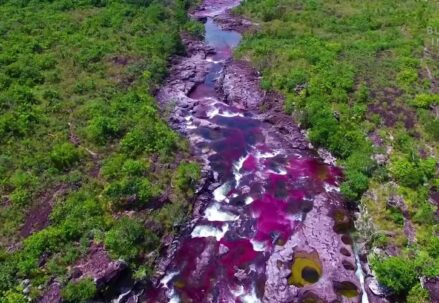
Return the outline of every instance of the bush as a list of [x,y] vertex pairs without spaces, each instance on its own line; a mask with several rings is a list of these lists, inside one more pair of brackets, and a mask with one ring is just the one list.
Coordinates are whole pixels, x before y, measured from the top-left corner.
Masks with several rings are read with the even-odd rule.
[[126,261],[130,261],[136,258],[140,254],[142,250],[149,248],[154,247],[158,244],[158,237],[150,231],[146,230],[144,226],[135,220],[124,217],[117,221],[115,225],[107,232],[104,242],[106,247],[113,258],[120,258]]
[[142,161],[127,159],[124,163],[122,167],[122,171],[125,175],[130,176],[136,176],[140,177],[145,175],[147,167]]
[[407,69],[409,68],[402,70],[397,76],[397,81],[399,85],[406,89],[410,89],[410,88],[418,79],[418,75],[417,70],[413,69]]
[[439,140],[439,120],[435,118],[432,118],[427,122],[425,127],[427,131],[435,140]]
[[59,169],[68,169],[72,167],[75,163],[79,161],[80,155],[78,151],[74,145],[70,143],[61,143],[63,144],[58,144],[54,146],[50,154],[51,160],[55,167]]
[[395,294],[402,295],[406,294],[418,281],[415,265],[412,261],[405,258],[396,256],[397,257],[390,257],[383,260],[379,260],[377,259],[372,261],[373,268],[377,276],[379,282],[387,287],[392,290]]
[[86,130],[87,137],[94,142],[98,144],[102,145],[110,140],[118,137],[120,133],[120,128],[118,124],[116,119],[105,117],[100,116],[91,120]]
[[332,134],[329,140],[329,149],[337,156],[343,159],[345,159],[351,155],[353,151],[358,150],[359,147],[362,146],[364,141],[365,141],[364,136],[360,131],[356,130],[352,131],[353,130],[348,130],[340,127],[336,133]]
[[0,294],[4,291],[13,287],[15,275],[17,270],[16,268],[16,264],[14,262],[11,258],[6,259],[8,256],[5,257],[6,260],[0,259]]
[[343,166],[346,171],[358,171],[366,175],[370,176],[375,167],[375,162],[372,160],[370,152],[366,151],[364,151],[358,150],[360,151],[355,151],[343,162]]
[[348,171],[345,176],[346,180],[342,183],[340,188],[342,193],[345,198],[351,201],[358,200],[361,196],[368,188],[369,180],[367,176],[362,173],[358,171]]
[[20,289],[16,290],[10,290],[6,291],[3,295],[0,295],[0,302],[5,303],[28,303],[28,301],[26,297],[20,291]]
[[436,162],[433,158],[408,160],[407,158],[401,157],[393,157],[391,161],[389,169],[391,176],[403,185],[414,188],[420,185],[425,181],[433,177],[436,167]]
[[359,86],[357,91],[356,94],[356,100],[360,103],[367,103],[369,99],[370,93],[370,91],[368,87],[364,83]]
[[[143,206],[153,198],[157,196],[157,189],[148,179],[144,178],[137,177],[133,178],[128,177],[124,177],[119,180],[113,182],[108,185],[104,191],[105,195],[110,199],[110,204],[117,209],[122,208],[139,206]],[[141,203],[137,205],[133,204],[135,202]]]
[[431,237],[429,240],[428,247],[427,245],[427,250],[430,256],[431,256],[434,258],[439,258],[439,237]]
[[201,175],[200,168],[197,163],[181,163],[176,170],[174,174],[174,183],[179,190],[190,195],[192,195],[196,185]]
[[[25,275],[33,280],[31,298],[46,290],[48,278],[65,279],[65,272],[87,248],[91,239],[97,236],[103,239],[113,214],[109,208],[104,208],[105,189],[114,188],[111,202],[126,203],[133,197],[138,201],[145,202],[158,195],[159,189],[155,184],[171,184],[172,176],[168,166],[174,159],[160,157],[160,163],[153,173],[154,183],[148,179],[148,164],[153,158],[148,155],[154,153],[167,156],[179,151],[178,138],[160,117],[152,92],[166,73],[170,57],[183,50],[179,32],[185,28],[202,29],[200,22],[189,24],[186,9],[193,4],[193,0],[147,1],[148,7],[140,8],[122,1],[94,0],[0,0],[0,204],[6,203],[7,207],[0,207],[0,246],[11,246],[19,240],[20,244],[11,254],[0,251],[0,302],[5,301],[4,295],[9,289],[8,298],[17,303],[21,298],[15,296],[15,287]],[[29,212],[30,200],[42,201],[51,196],[56,202],[50,216],[50,225],[20,241],[21,223]],[[70,144],[66,134],[72,131],[86,147],[91,142],[100,146],[98,160],[84,155],[83,148]],[[146,234],[136,249],[141,253],[148,253],[159,246],[153,236]],[[76,291],[72,284],[71,301],[82,301],[86,298],[75,298]],[[138,130],[136,135],[121,143],[119,139]],[[100,163],[105,163],[106,168],[99,171]]]
[[62,296],[65,301],[71,303],[85,303],[91,299],[96,295],[96,286],[92,279],[86,278],[88,279],[83,279],[77,282],[72,282],[68,283],[66,287],[62,291]]
[[430,297],[428,291],[425,289],[418,283],[410,290],[408,295],[407,298],[407,303],[429,303],[430,301]]
[[435,105],[439,103],[439,95],[437,94],[434,95],[430,94],[426,94],[425,93],[417,95],[411,103],[411,105],[412,105],[419,108],[427,108],[432,105]]

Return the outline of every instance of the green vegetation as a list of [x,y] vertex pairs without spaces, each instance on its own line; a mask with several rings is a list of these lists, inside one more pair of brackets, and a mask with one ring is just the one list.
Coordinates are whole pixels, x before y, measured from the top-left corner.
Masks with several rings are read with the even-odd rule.
[[[439,66],[439,45],[433,42],[437,41],[438,16],[439,4],[435,1],[404,0],[397,3],[393,1],[301,0],[246,0],[237,12],[259,23],[255,30],[247,34],[236,55],[251,61],[262,74],[262,88],[280,91],[285,97],[285,110],[309,132],[309,138],[314,145],[327,148],[336,156],[345,173],[345,181],[341,186],[341,191],[348,200],[360,202],[366,209],[373,224],[373,231],[369,233],[368,244],[385,249],[396,248],[402,255],[372,263],[380,281],[396,293],[421,302],[425,299],[425,290],[420,289],[419,278],[428,274],[424,270],[439,261],[436,251],[438,231],[437,206],[429,201],[429,193],[439,190],[436,165],[439,149],[439,120],[437,115]],[[408,219],[412,221],[415,242],[403,231],[404,219],[400,206],[392,206],[387,202],[398,196],[407,207]],[[412,264],[409,260],[412,255],[423,255],[430,262]]]
[[116,223],[106,234],[104,242],[106,247],[110,252],[111,255],[116,259],[120,258],[129,261],[137,257],[142,250],[152,250],[159,245],[157,236],[153,233],[145,228],[138,222],[134,220],[126,218],[123,218]]
[[[152,93],[166,75],[168,60],[172,55],[185,52],[179,36],[181,31],[197,31],[199,27],[187,19],[187,9],[193,4],[191,0],[150,1],[98,0],[61,1],[5,0],[0,3],[0,302],[27,302],[20,288],[20,281],[27,278],[32,281],[30,298],[37,299],[53,277],[67,285],[62,294],[67,302],[84,302],[95,295],[96,286],[89,279],[69,284],[67,268],[84,257],[91,242],[102,242],[112,257],[126,259],[138,279],[148,277],[154,251],[160,250],[160,238],[174,231],[174,224],[183,221],[189,211],[189,202],[200,174],[197,163],[188,162],[188,144],[171,130],[160,117]],[[127,211],[136,209],[135,215],[127,216]],[[165,197],[163,205],[156,203],[160,197]],[[176,185],[171,191],[168,187],[172,182]],[[177,159],[185,159],[180,165]]]
[[430,301],[430,297],[428,291],[425,289],[418,283],[411,289],[407,297],[407,303],[427,303]]
[[434,277],[439,275],[439,263],[425,253],[421,253],[417,256],[399,256],[391,257],[381,260],[376,259],[372,261],[373,266],[379,280],[382,283],[398,294],[406,294],[410,293],[412,297],[421,295],[422,293],[419,289],[419,277]]
[[65,288],[62,292],[62,297],[66,302],[77,303],[86,303],[95,296],[96,292],[96,287],[94,282],[90,279],[83,279],[78,282],[70,282]]

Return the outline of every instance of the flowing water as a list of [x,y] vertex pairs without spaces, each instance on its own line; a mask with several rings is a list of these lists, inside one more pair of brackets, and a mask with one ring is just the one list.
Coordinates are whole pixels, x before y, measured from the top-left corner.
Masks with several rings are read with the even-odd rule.
[[[192,90],[188,96],[200,102],[195,115],[206,123],[193,124],[190,112],[185,119],[187,134],[196,152],[208,155],[208,161],[220,185],[213,191],[211,201],[206,205],[201,219],[197,221],[190,234],[183,236],[176,251],[158,288],[148,294],[148,302],[262,302],[266,279],[266,264],[276,245],[284,245],[301,225],[307,214],[313,207],[315,197],[324,192],[338,192],[338,186],[342,176],[339,168],[322,163],[320,159],[308,152],[280,147],[276,140],[276,132],[250,112],[244,111],[219,101],[215,89],[215,84],[224,67],[225,62],[232,56],[232,51],[239,43],[241,35],[236,32],[223,30],[209,17],[205,23],[205,43],[215,48],[215,54],[207,59],[211,64],[205,81]],[[317,282],[322,268],[314,269],[306,265],[302,270],[304,284]]]

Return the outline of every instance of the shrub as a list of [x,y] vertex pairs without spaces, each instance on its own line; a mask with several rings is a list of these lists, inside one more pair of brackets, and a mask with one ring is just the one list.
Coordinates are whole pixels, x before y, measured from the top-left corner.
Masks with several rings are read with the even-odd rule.
[[354,201],[359,199],[363,193],[367,190],[369,181],[367,176],[362,173],[358,171],[348,171],[345,176],[346,180],[342,183],[340,189],[345,198],[351,201]]
[[87,278],[81,280],[77,282],[69,282],[66,287],[62,291],[62,296],[65,301],[71,303],[85,303],[94,297],[96,293],[96,286],[92,279]]
[[431,256],[425,251],[421,250],[417,250],[416,252],[417,254],[414,262],[416,267],[416,269],[418,272],[418,276],[421,277],[435,277],[439,276],[439,259],[435,259]]
[[28,301],[26,297],[20,291],[20,289],[16,290],[9,290],[4,293],[2,297],[0,294],[0,302],[5,303],[28,303]]
[[134,219],[123,217],[117,221],[113,227],[106,233],[104,243],[113,258],[119,258],[130,261],[136,258],[142,250],[149,248],[154,247],[158,244],[158,237],[150,231],[146,230],[144,226]]
[[356,92],[356,100],[361,103],[367,103],[367,102],[369,99],[370,91],[368,87],[363,82],[358,88]]
[[130,155],[138,155],[144,153],[152,153],[157,152],[164,155],[167,155],[172,153],[176,146],[177,141],[177,137],[162,121],[150,121],[150,125],[139,126],[125,135],[125,136],[121,141],[121,147],[124,152]]
[[435,105],[439,103],[439,95],[437,94],[426,94],[425,93],[417,95],[411,103],[411,105],[412,105],[419,108],[427,108],[431,105]]
[[391,257],[381,260],[376,259],[372,261],[373,268],[377,276],[378,281],[390,289],[396,294],[405,294],[417,283],[418,279],[417,275],[413,261],[407,259],[402,257],[397,256],[395,257]]
[[433,207],[430,203],[426,201],[423,201],[418,203],[417,207],[416,212],[412,218],[413,222],[420,224],[434,224],[436,221],[436,216]]
[[418,79],[418,74],[416,69],[410,69],[409,68],[402,70],[397,76],[397,81],[399,85],[406,89],[409,89],[411,85],[415,83]]
[[18,105],[34,105],[38,103],[38,101],[34,94],[30,88],[26,86],[16,85],[14,85],[9,89],[8,94],[11,100],[12,100]]
[[20,188],[16,188],[9,196],[10,199],[14,204],[24,206],[28,204],[27,201],[28,203],[31,199],[31,194],[28,190]]
[[174,174],[174,183],[179,190],[188,194],[192,195],[196,185],[199,179],[201,174],[199,165],[196,163],[181,163],[176,170]]
[[58,144],[54,146],[50,154],[51,160],[55,167],[59,169],[69,169],[80,159],[80,155],[78,151],[75,146],[70,143],[61,143],[63,144]]
[[423,159],[419,160],[418,165],[419,168],[423,174],[426,179],[429,179],[433,177],[436,172],[437,161],[434,158],[430,157],[431,158]]
[[[149,180],[145,178],[135,177],[136,178],[124,177],[119,180],[113,182],[108,185],[104,192],[106,196],[110,199],[110,204],[117,209],[121,208],[138,206],[142,206],[144,205],[157,195],[157,188],[153,186]],[[133,202],[139,202],[139,205],[134,205]]]
[[121,140],[120,144],[123,151],[127,153],[127,154],[134,155],[140,154],[145,151],[146,147],[148,144],[145,134],[143,133],[141,129],[137,128],[124,135],[126,136]]
[[364,135],[360,131],[356,130],[347,130],[340,127],[336,133],[331,134],[329,141],[329,148],[335,155],[344,159],[350,156],[353,151],[358,150],[358,147],[362,146],[364,139]]
[[121,171],[121,168],[125,162],[126,156],[121,154],[115,154],[105,160],[102,167],[101,171],[103,176],[108,179],[112,179],[120,175]]
[[344,167],[346,171],[358,171],[366,175],[371,175],[371,174],[375,167],[375,164],[371,157],[370,153],[367,151],[358,150],[360,151],[354,151],[343,163],[343,167]]
[[427,122],[425,127],[426,127],[427,132],[436,140],[439,140],[439,120],[434,118],[432,118]]
[[123,173],[128,176],[142,176],[145,174],[147,167],[144,162],[137,160],[128,159],[123,163],[122,170]]
[[401,157],[391,159],[389,170],[392,177],[405,186],[412,187],[416,187],[422,184],[425,179],[432,177],[434,171],[435,161],[434,159],[417,160],[411,161],[405,158]]
[[10,258],[7,257],[9,256],[5,256],[5,260],[1,259],[0,260],[0,294],[4,291],[13,287],[14,282],[14,278],[17,270],[15,262]]
[[429,240],[428,247],[427,245],[427,250],[429,254],[430,255],[434,258],[439,258],[439,237],[431,237]]
[[418,283],[409,291],[407,298],[407,303],[429,303],[430,301],[430,299],[428,291],[425,289]]
[[114,138],[117,138],[120,133],[120,128],[118,124],[116,119],[100,116],[91,120],[86,130],[87,137],[96,143],[102,145]]

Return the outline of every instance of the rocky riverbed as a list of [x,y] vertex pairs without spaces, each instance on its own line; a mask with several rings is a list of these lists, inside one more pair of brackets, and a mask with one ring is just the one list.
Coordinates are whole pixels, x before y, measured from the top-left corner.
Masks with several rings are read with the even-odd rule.
[[250,22],[233,16],[229,10],[240,3],[236,0],[206,1],[192,13],[192,17],[204,22],[206,31],[205,42],[189,36],[183,36],[187,51],[186,57],[174,58],[168,79],[157,94],[157,98],[172,127],[188,138],[194,154],[202,163],[205,177],[209,179],[195,204],[193,218],[179,238],[172,243],[158,265],[155,285],[143,293],[139,300],[147,302],[367,302],[367,295],[362,295],[363,289],[350,236],[353,223],[339,192],[342,171],[321,158],[309,143],[303,133],[283,111],[283,100],[281,96],[260,90],[259,75],[247,62],[233,60],[232,52],[241,39],[240,31],[251,26]]

